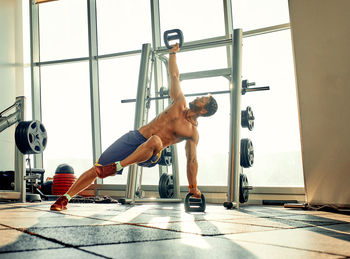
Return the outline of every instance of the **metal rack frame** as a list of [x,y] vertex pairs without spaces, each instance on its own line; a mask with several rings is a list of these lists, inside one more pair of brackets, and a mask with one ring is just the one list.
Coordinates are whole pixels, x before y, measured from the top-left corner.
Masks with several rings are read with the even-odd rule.
[[[242,29],[235,29],[231,39],[220,40],[215,44],[231,44],[232,48],[232,66],[228,77],[230,80],[230,89],[228,93],[230,94],[230,121],[229,140],[230,146],[229,150],[228,173],[228,187],[227,196],[228,202],[232,202],[232,207],[239,207],[239,175],[241,171],[240,160],[240,140],[241,114],[241,106],[242,84],[241,80],[242,60]],[[152,50],[150,44],[144,44],[142,47],[136,104],[135,114],[134,129],[137,129],[147,123],[145,116],[146,102],[149,101],[149,96],[147,96],[147,89],[151,84],[150,80],[151,76],[149,73],[150,69],[150,60],[153,56],[157,59],[158,50]],[[135,199],[135,191],[140,187],[141,181],[137,165],[131,165],[129,170],[126,193],[126,198],[124,202],[128,203],[141,202],[147,201],[144,199]],[[177,202],[181,201],[179,193],[179,174],[178,170],[173,170],[173,174],[175,194],[174,199],[151,199],[151,201],[172,201]],[[174,162],[175,168],[178,168],[177,152],[173,152]],[[192,49],[192,45],[187,45],[187,47],[183,47],[180,52],[188,49]],[[193,76],[187,79],[202,78],[201,73],[197,73],[198,77]],[[214,72],[213,74],[206,75],[206,77],[217,76]],[[227,69],[224,69],[225,74],[227,77]],[[166,61],[164,58],[160,60]]]
[[[26,190],[25,177],[26,173],[25,164],[25,159],[23,154],[19,150],[15,144],[15,162],[14,185],[14,191],[6,190],[0,190],[0,199],[18,200],[21,202],[26,202]],[[16,97],[16,100],[14,104],[1,112],[0,117],[0,132],[17,123],[24,120],[25,116],[25,96]],[[14,108],[15,112],[7,116],[1,116]]]

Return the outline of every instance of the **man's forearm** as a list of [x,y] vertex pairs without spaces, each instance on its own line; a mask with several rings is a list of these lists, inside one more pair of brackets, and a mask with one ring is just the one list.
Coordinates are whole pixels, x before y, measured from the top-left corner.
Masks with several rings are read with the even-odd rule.
[[172,51],[169,55],[168,68],[170,77],[173,77],[178,78],[179,74],[179,72],[176,60],[176,53],[172,54],[171,55]]
[[190,186],[197,186],[197,181],[198,163],[196,162],[189,162],[187,166],[187,174],[188,182]]

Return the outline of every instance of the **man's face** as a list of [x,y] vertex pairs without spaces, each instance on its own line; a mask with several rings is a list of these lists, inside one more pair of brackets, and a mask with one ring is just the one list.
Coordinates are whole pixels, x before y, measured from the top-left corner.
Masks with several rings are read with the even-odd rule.
[[189,103],[189,106],[191,110],[195,111],[199,111],[206,108],[203,107],[209,102],[210,98],[210,96],[204,96],[202,97],[197,97],[196,99]]

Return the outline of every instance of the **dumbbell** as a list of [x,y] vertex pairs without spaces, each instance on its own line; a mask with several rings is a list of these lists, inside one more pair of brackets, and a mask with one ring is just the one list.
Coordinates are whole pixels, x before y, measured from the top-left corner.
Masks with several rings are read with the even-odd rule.
[[[173,47],[170,45],[170,41],[177,40],[178,40],[179,46],[181,48],[183,44],[183,39],[184,39],[182,31],[179,29],[171,29],[173,30],[168,30],[164,32],[164,42],[167,48],[170,49]],[[172,44],[173,45],[176,43]]]
[[204,212],[206,208],[206,202],[205,197],[202,193],[201,196],[201,198],[195,198],[192,193],[188,193],[186,196],[184,205],[185,207],[185,211],[188,212]]

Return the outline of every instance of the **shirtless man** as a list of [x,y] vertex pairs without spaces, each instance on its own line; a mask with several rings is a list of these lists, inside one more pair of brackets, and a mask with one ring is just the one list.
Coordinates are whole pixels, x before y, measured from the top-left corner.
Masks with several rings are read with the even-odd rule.
[[90,169],[81,175],[65,194],[58,199],[55,203],[51,205],[51,210],[60,211],[66,209],[69,201],[72,197],[88,187],[97,177],[103,178],[122,173],[124,167],[134,164],[137,164],[150,167],[157,164],[163,149],[173,144],[186,140],[185,146],[187,161],[187,175],[189,186],[189,192],[200,199],[201,193],[197,188],[197,176],[198,166],[196,150],[199,139],[197,128],[198,123],[197,118],[201,116],[211,116],[217,111],[217,104],[215,100],[212,96],[206,96],[196,99],[189,103],[189,108],[186,107],[186,101],[180,86],[179,73],[176,61],[176,54],[179,50],[179,45],[177,44],[170,49],[168,66],[171,81],[169,94],[172,102],[165,110],[149,123],[141,127],[137,130],[131,131],[120,138],[104,151],[96,164]]

